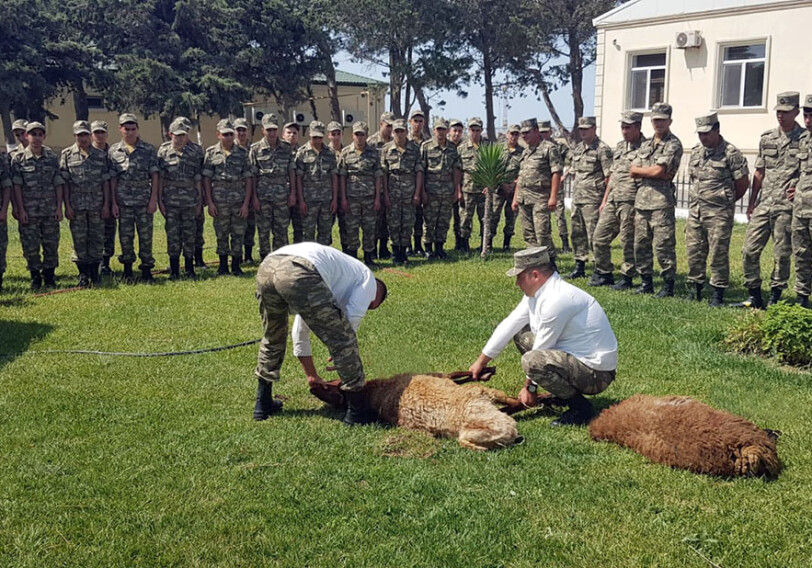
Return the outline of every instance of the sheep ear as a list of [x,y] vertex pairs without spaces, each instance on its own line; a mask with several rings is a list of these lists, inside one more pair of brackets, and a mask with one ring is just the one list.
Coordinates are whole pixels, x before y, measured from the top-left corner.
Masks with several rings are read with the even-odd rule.
[[774,441],[778,441],[779,438],[782,434],[782,432],[777,430],[768,429],[764,429],[764,431],[767,435],[768,437]]

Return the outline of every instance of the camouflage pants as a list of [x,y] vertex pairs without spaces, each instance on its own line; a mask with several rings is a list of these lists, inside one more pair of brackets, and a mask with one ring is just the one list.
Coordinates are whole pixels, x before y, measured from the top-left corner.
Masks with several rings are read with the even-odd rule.
[[239,214],[243,201],[228,203],[216,203],[218,214],[213,221],[217,243],[217,255],[242,256],[243,239],[245,232],[247,223],[245,219],[241,218]]
[[102,260],[104,244],[105,223],[99,210],[74,210],[74,219],[68,221],[73,241],[74,250],[72,261],[79,263],[96,263]]
[[331,205],[331,201],[327,201],[312,201],[307,203],[308,212],[306,216],[302,218],[302,235],[304,241],[315,241],[320,244],[327,245],[331,244],[333,216],[330,210]]
[[260,211],[256,213],[255,219],[258,233],[259,253],[261,259],[264,259],[271,251],[271,234],[273,234],[273,251],[288,244],[288,230],[290,223],[290,209],[287,203],[287,199],[282,199],[277,202],[269,200],[260,200]]
[[636,273],[634,251],[635,217],[635,210],[632,202],[618,202],[608,201],[601,213],[593,237],[592,247],[595,260],[595,271],[601,274],[611,274],[614,268],[611,257],[611,243],[619,234],[623,257],[620,272],[625,276],[633,277]]
[[543,202],[519,204],[519,209],[524,239],[527,247],[546,246],[551,258],[555,258],[557,252],[552,239],[551,226],[551,214],[545,199],[541,201]]
[[346,219],[347,213],[343,212],[340,207],[337,213],[337,217],[339,232],[339,236],[340,244],[343,250],[348,250],[347,238],[346,225]]
[[113,257],[115,254],[115,240],[117,228],[117,219],[111,215],[106,219],[104,221],[104,231],[103,254],[104,257]]
[[0,276],[4,275],[7,265],[6,259],[8,244],[8,226],[6,222],[0,222]]
[[461,222],[462,216],[464,209],[464,205],[460,203],[454,203],[452,210],[453,228],[453,232],[455,236],[455,239],[459,239],[461,236]]
[[290,216],[292,228],[292,243],[299,243],[303,241],[303,224],[301,215],[297,206],[290,208]]
[[675,215],[674,206],[665,209],[651,210],[635,210],[635,236],[634,245],[636,266],[639,273],[646,276],[653,275],[654,267],[654,254],[656,254],[660,269],[660,275],[664,281],[674,280],[676,272],[676,248]]
[[593,235],[599,219],[599,210],[600,204],[594,203],[588,204],[573,204],[571,217],[572,227],[572,246],[575,260],[586,262],[592,249],[592,243]]
[[[812,295],[812,219],[808,218],[801,218],[793,215],[792,222],[792,246],[795,262],[796,278],[794,290],[797,295],[802,296],[808,296]],[[0,274],[3,268],[0,264]]]
[[[196,228],[195,233],[195,250],[202,250],[205,244],[204,236],[205,226],[205,212],[204,214],[196,218],[195,221]],[[188,256],[186,253],[183,255]]]
[[390,235],[387,213],[385,209],[381,208],[381,210],[377,212],[376,231],[376,240],[380,241],[384,243],[384,246],[388,242]]
[[792,216],[791,211],[775,211],[766,205],[758,205],[754,211],[748,224],[742,252],[745,284],[748,289],[760,287],[762,283],[760,272],[760,260],[761,254],[770,238],[773,237],[773,268],[770,285],[772,287],[785,288],[789,279],[792,251]]
[[291,312],[299,315],[307,326],[328,349],[341,381],[343,390],[359,390],[365,385],[365,377],[356,335],[349,321],[341,309],[336,306],[332,293],[312,263],[302,258],[288,255],[269,255],[262,263],[257,274],[257,297],[264,330],[263,338],[260,345],[255,375],[263,381],[278,381],[286,349],[289,316]]
[[469,239],[473,231],[473,221],[475,214],[479,222],[480,233],[485,234],[482,225],[486,200],[484,193],[479,192],[475,193],[464,193],[464,203],[462,209],[462,215],[460,231],[460,235],[463,240]]
[[[347,248],[350,252],[357,251],[361,245],[364,252],[373,252],[375,249],[376,237],[375,229],[377,221],[377,213],[374,209],[374,197],[369,196],[367,197],[348,197],[349,211],[344,214],[345,232]],[[362,239],[359,243],[359,229],[362,233]]]
[[731,235],[734,221],[734,209],[712,209],[704,208],[694,205],[689,208],[685,229],[685,240],[688,265],[687,282],[699,284],[704,284],[706,280],[706,267],[709,253],[710,255],[710,285],[719,288],[727,288],[729,284],[729,252]]
[[423,206],[424,228],[424,243],[443,243],[446,241],[453,209],[458,207],[454,200],[453,194],[443,194],[431,193],[428,197],[428,202]]
[[257,226],[256,221],[256,213],[253,208],[249,208],[249,214],[246,220],[246,230],[243,241],[243,245],[246,247],[253,247],[255,244],[254,236],[256,231]]
[[153,268],[155,263],[152,252],[153,236],[153,214],[148,213],[146,206],[133,207],[119,206],[119,237],[122,254],[118,257],[121,263],[134,263],[136,259],[135,250],[135,234],[137,230],[139,245],[138,257],[141,262],[141,268]]
[[420,204],[415,207],[415,216],[414,231],[413,231],[415,242],[420,242],[423,235],[424,223],[423,206],[424,205]]
[[[48,216],[29,216],[29,223],[19,225],[19,234],[24,256],[27,262],[28,271],[58,268],[58,250],[60,235],[60,224],[50,215]],[[40,257],[40,247],[43,251]]]
[[499,193],[493,194],[491,224],[491,236],[495,236],[498,226],[502,210],[504,209],[505,224],[503,230],[504,238],[512,237],[515,233],[515,225],[516,215],[512,208],[513,193],[505,196]]
[[184,207],[165,206],[165,229],[167,241],[167,252],[170,257],[180,257],[182,252],[186,258],[194,255],[196,232],[196,211],[197,207],[193,205]]
[[566,243],[569,237],[566,215],[566,207],[563,195],[560,195],[557,201],[556,210],[555,212],[557,221],[557,231],[559,236],[562,241],[562,244]]
[[563,351],[551,349],[532,350],[532,346],[535,338],[529,327],[526,327],[514,337],[514,342],[522,356],[521,363],[526,376],[537,383],[548,392],[562,399],[568,399],[580,394],[594,395],[604,391],[615,380],[616,371],[601,371],[592,369],[572,355]]
[[413,203],[411,194],[396,198],[390,197],[391,202],[390,207],[386,212],[390,238],[393,247],[406,247],[411,245],[411,236],[415,218],[415,207]]

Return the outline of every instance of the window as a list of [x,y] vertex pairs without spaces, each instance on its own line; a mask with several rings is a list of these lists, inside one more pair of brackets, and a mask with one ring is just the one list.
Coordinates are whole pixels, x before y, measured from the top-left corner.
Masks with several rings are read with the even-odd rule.
[[86,97],[88,108],[91,109],[104,110],[105,108],[102,96],[88,96]]
[[764,81],[766,54],[766,44],[762,42],[748,45],[727,46],[722,48],[720,107],[763,107]]
[[659,53],[643,54],[633,56],[630,76],[629,101],[629,108],[633,110],[645,111],[650,109],[654,103],[664,101],[665,87],[666,53]]

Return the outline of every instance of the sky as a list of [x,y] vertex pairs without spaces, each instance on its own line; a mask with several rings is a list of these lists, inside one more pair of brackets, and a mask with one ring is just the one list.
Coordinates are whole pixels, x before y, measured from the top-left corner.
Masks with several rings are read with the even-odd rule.
[[[437,112],[447,118],[458,118],[464,121],[471,117],[477,116],[484,119],[485,112],[484,93],[484,83],[480,82],[464,86],[469,95],[464,98],[458,97],[454,91],[446,91],[438,93],[433,100],[446,100],[445,110]],[[538,100],[530,88],[523,93],[511,88],[507,112],[508,124],[520,123],[524,119],[535,117],[540,120],[550,120],[550,115],[543,101]],[[372,64],[354,62],[349,54],[339,53],[335,60],[337,69],[388,82],[388,78],[384,76],[385,68]],[[573,121],[573,107],[570,86],[567,85],[550,95],[565,125],[571,125]],[[583,94],[585,109],[584,114],[588,116],[594,113],[595,64],[584,69]],[[502,98],[497,97],[494,103],[497,130],[502,126]],[[495,82],[501,82],[498,76]]]

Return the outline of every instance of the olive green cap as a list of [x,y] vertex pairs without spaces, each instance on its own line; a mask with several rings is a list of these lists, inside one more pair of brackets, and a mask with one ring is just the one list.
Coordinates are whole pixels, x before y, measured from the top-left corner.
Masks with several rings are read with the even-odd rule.
[[100,120],[96,120],[91,123],[91,132],[95,132],[99,131],[108,132],[108,125],[106,121]]
[[341,123],[337,121],[332,121],[328,123],[327,128],[327,132],[332,132],[338,130],[343,132],[343,127]]
[[547,246],[524,249],[519,251],[514,254],[514,267],[506,272],[506,276],[510,277],[514,277],[520,274],[530,268],[545,266],[550,264],[550,259]]
[[531,118],[522,121],[521,126],[521,133],[525,133],[531,131],[531,130],[540,127],[536,118]]
[[442,118],[439,118],[435,120],[434,125],[433,124],[434,129],[446,129],[446,131],[449,127],[449,123],[446,119]]
[[73,123],[73,132],[76,136],[76,134],[91,134],[90,124],[84,120],[80,120]]
[[24,119],[16,119],[12,124],[12,130],[21,130],[25,131],[28,123],[28,121]]
[[651,119],[670,119],[673,111],[672,105],[664,102],[658,102],[653,105],[651,109]]
[[132,113],[124,113],[119,116],[119,125],[123,125],[129,123],[133,123],[138,125],[138,119],[136,115]]
[[390,125],[392,124],[396,117],[395,117],[394,113],[390,112],[383,112],[380,117],[380,122],[383,123]]
[[234,133],[235,131],[233,124],[229,119],[225,118],[220,120],[217,124],[217,131],[222,134]]
[[268,113],[263,115],[261,122],[262,122],[262,127],[267,130],[270,129],[278,129],[278,116],[274,113]]
[[244,117],[240,117],[235,119],[234,118],[233,125],[235,129],[244,128],[247,130],[249,129],[249,125],[247,119],[243,118]]
[[719,121],[717,113],[712,112],[695,118],[696,128],[696,133],[705,133],[710,132],[713,128]]
[[578,122],[578,129],[587,129],[596,126],[596,120],[594,116],[582,116],[584,117],[579,117]]
[[548,132],[552,131],[551,121],[549,120],[544,120],[538,123],[538,124],[540,132]]
[[620,122],[626,124],[632,124],[642,122],[643,118],[643,113],[634,111],[626,111],[622,113]]
[[366,123],[362,121],[356,121],[353,125],[353,134],[359,133],[368,134],[369,129]]
[[406,120],[401,118],[402,119],[397,119],[393,121],[393,130],[407,130],[408,128]]
[[449,128],[454,127],[458,127],[462,128],[464,126],[462,120],[453,118],[448,121],[448,126]]
[[415,118],[413,117],[419,116],[425,118],[425,116],[422,110],[420,109],[414,109],[410,114],[410,119]]
[[800,92],[791,91],[785,92],[777,94],[777,103],[774,110],[779,111],[791,111],[799,106],[800,96]]
[[513,124],[509,126],[508,131],[509,133],[513,133],[515,132],[520,133],[521,131],[521,126],[518,124]]
[[309,127],[309,137],[325,137],[325,126],[323,122],[314,120],[310,122]]
[[483,122],[481,118],[477,117],[473,117],[468,119],[468,125],[469,129],[472,126],[477,126],[481,128],[483,127]]
[[39,129],[45,132],[46,130],[45,125],[37,121],[31,121],[33,122],[28,122],[26,128],[26,133],[29,133],[34,130]]
[[189,130],[187,125],[182,118],[177,118],[170,124],[169,128],[169,132],[174,135],[178,135],[187,134]]

